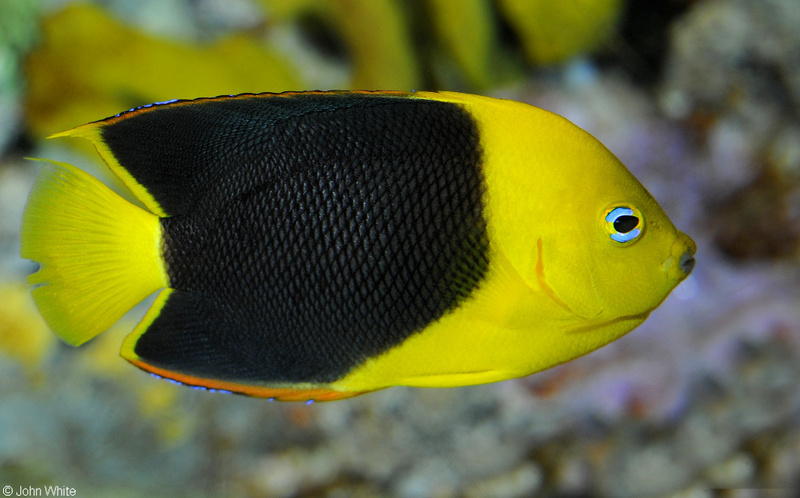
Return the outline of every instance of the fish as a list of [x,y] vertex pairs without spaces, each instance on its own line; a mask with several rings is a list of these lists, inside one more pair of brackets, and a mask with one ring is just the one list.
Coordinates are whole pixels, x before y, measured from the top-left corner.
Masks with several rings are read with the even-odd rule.
[[146,372],[191,387],[283,400],[328,402],[395,386],[450,387],[489,383],[528,375],[580,357],[621,337],[639,325],[694,268],[695,242],[675,227],[658,203],[616,157],[594,137],[557,114],[516,101],[442,91],[322,91],[247,94],[165,102],[142,106],[52,136],[86,138],[139,202],[130,202],[84,171],[69,164],[44,160],[22,217],[21,255],[40,264],[28,278],[34,302],[50,328],[66,343],[77,346],[100,334],[147,296],[156,299],[123,343],[120,356]]

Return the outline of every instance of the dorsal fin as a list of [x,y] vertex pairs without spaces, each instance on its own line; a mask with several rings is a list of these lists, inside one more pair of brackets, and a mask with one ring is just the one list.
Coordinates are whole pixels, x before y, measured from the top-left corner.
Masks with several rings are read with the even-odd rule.
[[[225,187],[223,180],[232,169],[243,164],[251,165],[246,171],[263,179],[265,174],[285,174],[280,169],[280,161],[267,161],[267,156],[277,159],[293,152],[270,149],[275,135],[269,132],[274,124],[306,115],[355,107],[370,107],[388,103],[386,99],[407,98],[408,94],[393,92],[302,92],[277,94],[250,94],[190,100],[178,100],[141,107],[57,134],[52,137],[72,136],[90,139],[109,166],[151,211],[162,217],[188,213],[209,191]],[[297,131],[298,141],[307,140],[299,119],[296,127],[283,127],[283,133]],[[238,188],[247,184],[247,179],[237,179]],[[330,126],[338,126],[333,119]],[[251,166],[264,165],[261,169]]]

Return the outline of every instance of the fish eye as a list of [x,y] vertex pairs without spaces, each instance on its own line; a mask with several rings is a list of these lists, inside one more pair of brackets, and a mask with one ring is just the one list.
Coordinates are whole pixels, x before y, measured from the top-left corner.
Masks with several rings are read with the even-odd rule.
[[644,222],[642,215],[637,209],[629,206],[616,206],[607,210],[604,217],[606,230],[612,240],[622,244],[631,242],[637,239],[642,233]]

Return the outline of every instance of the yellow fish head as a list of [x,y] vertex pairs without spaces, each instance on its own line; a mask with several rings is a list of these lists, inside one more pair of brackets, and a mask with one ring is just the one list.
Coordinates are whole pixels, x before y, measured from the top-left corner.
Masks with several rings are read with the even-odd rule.
[[610,188],[595,199],[576,199],[576,211],[586,213],[580,223],[583,227],[581,248],[570,241],[554,235],[552,244],[562,255],[555,259],[570,258],[581,263],[572,275],[562,274],[553,267],[548,281],[563,294],[565,302],[570,303],[576,313],[585,318],[599,318],[604,321],[622,318],[646,318],[693,269],[696,246],[688,236],[677,230],[661,208],[645,189],[639,185],[637,189],[629,187],[622,191]]
[[472,107],[481,128],[485,152],[485,172],[487,180],[492,240],[530,288],[548,297],[555,314],[577,326],[593,327],[616,320],[630,322],[625,332],[641,323],[693,269],[696,246],[690,238],[677,230],[653,197],[613,154],[594,137],[562,117],[541,109],[510,101],[486,101],[486,105]]
[[524,266],[530,285],[547,289],[579,318],[604,322],[621,319],[644,320],[691,271],[694,265],[695,243],[676,228],[655,200],[612,153],[587,134],[586,141],[577,141],[550,179],[553,195],[564,195],[561,202],[553,201],[536,206],[541,220],[551,220],[537,228],[541,242]]

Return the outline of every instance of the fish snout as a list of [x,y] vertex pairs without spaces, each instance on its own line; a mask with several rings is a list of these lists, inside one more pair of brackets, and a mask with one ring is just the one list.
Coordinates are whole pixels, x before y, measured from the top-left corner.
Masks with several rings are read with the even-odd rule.
[[696,244],[692,239],[682,232],[678,232],[678,235],[671,248],[670,256],[662,263],[662,267],[665,271],[669,279],[680,281],[690,274],[695,265],[694,255],[696,251]]
[[688,275],[693,269],[695,264],[695,260],[693,256],[693,252],[687,252],[689,251],[683,253],[680,257],[679,262],[679,267],[682,271]]

